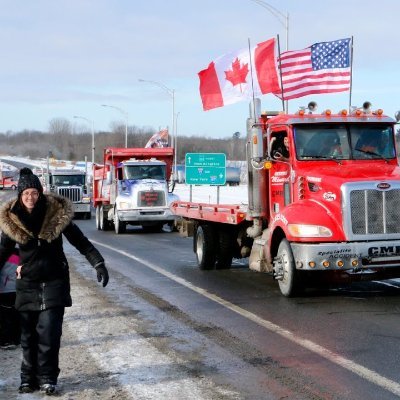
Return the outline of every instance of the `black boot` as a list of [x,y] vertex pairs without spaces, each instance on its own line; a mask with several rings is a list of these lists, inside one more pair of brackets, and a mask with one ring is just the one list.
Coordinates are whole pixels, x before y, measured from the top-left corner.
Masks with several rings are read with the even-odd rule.
[[18,390],[19,393],[31,393],[39,389],[39,387],[37,384],[26,382],[22,382]]
[[55,384],[45,383],[47,384],[42,384],[40,387],[40,392],[43,393],[47,395],[51,395],[56,394],[57,390],[56,391],[56,386]]

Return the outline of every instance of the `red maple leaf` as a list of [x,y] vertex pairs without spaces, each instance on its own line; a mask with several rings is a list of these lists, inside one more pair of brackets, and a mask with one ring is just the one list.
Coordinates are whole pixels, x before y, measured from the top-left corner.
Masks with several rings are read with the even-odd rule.
[[224,71],[226,76],[226,80],[229,80],[232,84],[234,86],[238,85],[242,83],[246,83],[246,78],[249,72],[248,65],[247,63],[242,65],[241,67],[240,61],[237,57],[236,60],[232,62],[232,70]]

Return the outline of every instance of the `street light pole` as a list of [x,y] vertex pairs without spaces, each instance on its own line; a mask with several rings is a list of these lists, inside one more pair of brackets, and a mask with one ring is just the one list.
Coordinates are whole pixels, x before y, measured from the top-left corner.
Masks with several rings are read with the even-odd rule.
[[289,47],[289,13],[285,14],[270,4],[265,1],[261,0],[250,0],[268,10],[271,14],[275,16],[279,22],[283,25],[285,29],[286,39],[286,51],[288,51]]
[[[266,2],[262,0],[250,0],[268,10],[271,14],[275,16],[279,22],[283,25],[285,29],[286,43],[286,51],[290,50],[289,49],[289,14],[288,12],[285,14],[273,6]],[[288,102],[286,99],[285,104],[285,109],[287,113],[288,111]]]
[[107,107],[115,109],[122,113],[125,117],[125,148],[129,147],[128,146],[128,112],[118,107],[110,105],[104,104],[100,105],[103,107]]
[[94,132],[94,121],[92,120],[90,120],[85,117],[79,116],[74,116],[75,119],[82,119],[86,121],[90,124],[91,124],[92,142],[92,165],[94,164],[95,156],[95,149]]
[[175,90],[170,88],[163,84],[157,81],[141,79],[137,79],[140,81],[138,82],[144,82],[153,84],[161,88],[171,97],[172,101],[172,129],[171,142],[171,146],[174,147],[174,158],[176,161],[176,148],[177,142],[176,144],[177,139],[176,135],[175,112]]

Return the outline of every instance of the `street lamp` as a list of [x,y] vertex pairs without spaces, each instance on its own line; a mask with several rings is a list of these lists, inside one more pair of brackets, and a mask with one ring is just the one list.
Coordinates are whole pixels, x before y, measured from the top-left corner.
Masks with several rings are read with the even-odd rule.
[[95,154],[95,150],[94,133],[94,121],[81,116],[74,116],[75,119],[82,119],[86,121],[90,124],[91,124],[92,142],[92,165],[94,164]]
[[100,105],[103,107],[107,107],[115,109],[122,113],[125,117],[125,148],[129,147],[128,146],[128,113],[124,110],[118,107],[110,105],[104,104]]
[[[171,145],[174,149],[174,158],[175,170],[176,170],[176,155],[177,157],[176,149],[177,145],[176,128],[175,117],[176,119],[175,112],[175,90],[168,87],[162,83],[157,81],[141,79],[138,79],[139,82],[144,82],[153,84],[161,88],[171,97],[172,101],[172,126]],[[173,170],[173,175],[175,175],[176,171],[175,172]]]
[[252,1],[266,9],[277,18],[278,21],[283,25],[285,29],[286,39],[286,51],[288,51],[289,47],[289,13],[285,14],[273,6],[266,2],[262,0],[250,0]]
[[[285,29],[286,41],[286,51],[290,50],[289,49],[289,13],[285,14],[273,6],[266,2],[262,0],[250,0],[268,10],[271,14],[275,16],[279,22],[283,25]],[[285,104],[285,109],[287,113],[288,111],[288,102],[286,99]]]
[[176,176],[176,178],[178,178],[177,173],[177,163],[178,147],[178,143],[177,139],[178,133],[178,117],[180,116],[180,112],[177,112],[175,118],[175,134],[176,134],[174,151],[175,155],[174,160],[174,168]]

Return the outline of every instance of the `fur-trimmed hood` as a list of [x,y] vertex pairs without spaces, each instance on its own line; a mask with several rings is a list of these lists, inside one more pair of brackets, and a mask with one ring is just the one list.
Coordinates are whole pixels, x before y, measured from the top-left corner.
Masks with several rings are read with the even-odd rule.
[[[50,242],[57,238],[72,220],[74,214],[72,202],[66,198],[53,194],[45,194],[46,202],[47,200],[46,211],[41,230],[37,238]],[[33,233],[28,230],[22,223],[18,217],[11,211],[18,199],[13,199],[3,205],[0,209],[0,229],[14,241],[21,244],[25,244],[34,237]]]

